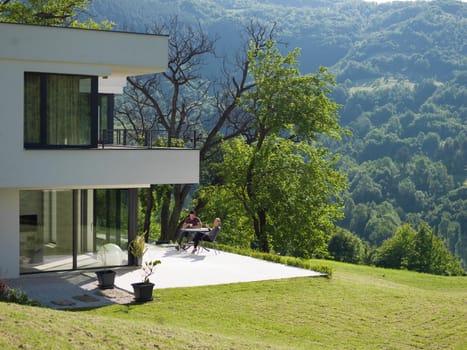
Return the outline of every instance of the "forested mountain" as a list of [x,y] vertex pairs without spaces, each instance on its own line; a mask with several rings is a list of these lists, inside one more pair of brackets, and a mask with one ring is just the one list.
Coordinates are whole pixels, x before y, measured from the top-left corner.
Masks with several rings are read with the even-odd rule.
[[156,20],[175,14],[182,21],[198,23],[211,35],[219,37],[216,47],[220,55],[232,55],[240,41],[240,30],[252,19],[277,23],[278,41],[288,44],[283,49],[302,48],[300,62],[303,73],[314,72],[320,66],[326,66],[335,77],[337,84],[332,97],[343,106],[340,111],[340,124],[354,133],[340,142],[328,142],[331,148],[342,155],[341,170],[348,174],[349,187],[346,193],[345,219],[338,224],[356,234],[376,248],[404,222],[416,224],[425,221],[446,239],[449,249],[467,263],[467,185],[466,181],[467,145],[467,3],[449,0],[411,2],[371,3],[355,0],[126,0],[94,0],[90,9],[96,20],[108,19],[116,22],[116,29],[144,31]]

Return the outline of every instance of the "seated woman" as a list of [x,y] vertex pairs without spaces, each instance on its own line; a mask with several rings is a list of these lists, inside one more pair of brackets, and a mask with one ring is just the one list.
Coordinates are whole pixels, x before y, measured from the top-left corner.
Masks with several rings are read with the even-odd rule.
[[209,227],[209,225],[205,226],[210,230],[207,232],[197,232],[194,238],[193,237],[194,247],[192,253],[192,254],[196,252],[199,242],[202,241],[214,242],[217,237],[218,234],[221,229],[221,222],[220,218],[215,218],[213,222],[213,227]]

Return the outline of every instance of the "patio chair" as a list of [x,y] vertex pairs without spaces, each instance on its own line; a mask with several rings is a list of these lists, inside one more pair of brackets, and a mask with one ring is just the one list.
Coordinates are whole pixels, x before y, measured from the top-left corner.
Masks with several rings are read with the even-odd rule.
[[201,239],[198,244],[198,248],[196,253],[198,253],[202,250],[209,252],[210,250],[206,245],[206,243],[213,245],[216,250],[216,255],[218,250],[217,245],[217,238],[221,230],[221,226],[217,226],[206,235],[210,238],[207,240]]

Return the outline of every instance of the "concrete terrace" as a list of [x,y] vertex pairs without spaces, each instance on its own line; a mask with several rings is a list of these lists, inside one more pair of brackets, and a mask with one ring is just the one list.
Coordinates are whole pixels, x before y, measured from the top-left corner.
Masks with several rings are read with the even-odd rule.
[[[156,271],[150,279],[155,285],[155,289],[200,286],[235,283],[298,277],[318,277],[323,275],[314,271],[293,267],[212,249],[208,252],[204,250],[197,254],[175,250],[173,246],[157,246],[149,244],[145,260],[161,259],[161,264],[156,267]],[[142,281],[142,270],[137,267],[121,267],[112,269],[117,273],[115,280],[115,288],[104,290],[98,288],[96,276],[94,270],[59,272],[29,275],[23,275],[19,278],[8,280],[8,286],[26,292],[29,298],[38,302],[43,306],[58,309],[82,308],[97,307],[115,304],[128,304],[133,302],[133,290],[131,283]]]

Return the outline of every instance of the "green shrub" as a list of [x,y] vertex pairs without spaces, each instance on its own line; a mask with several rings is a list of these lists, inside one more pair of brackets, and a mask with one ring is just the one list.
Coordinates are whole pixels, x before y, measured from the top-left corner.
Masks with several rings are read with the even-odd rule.
[[17,289],[10,288],[5,280],[0,280],[0,301],[9,302],[18,304],[35,306],[39,306],[38,302],[30,300],[25,292]]
[[333,271],[332,267],[324,264],[314,264],[311,260],[302,258],[287,256],[283,256],[276,254],[260,252],[255,250],[234,247],[222,245],[219,245],[219,248],[225,251],[264,260],[282,264],[306,269],[314,271],[325,274],[327,278],[331,278]]

